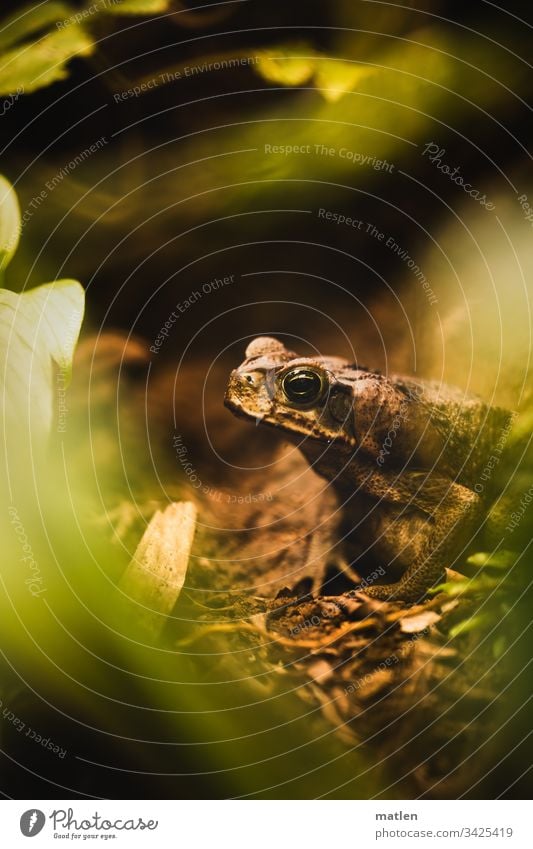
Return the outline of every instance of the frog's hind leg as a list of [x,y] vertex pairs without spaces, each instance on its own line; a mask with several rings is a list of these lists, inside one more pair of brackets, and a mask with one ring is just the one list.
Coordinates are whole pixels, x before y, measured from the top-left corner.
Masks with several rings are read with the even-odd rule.
[[428,589],[441,579],[444,573],[445,566],[451,565],[461,547],[473,532],[480,519],[480,498],[475,493],[459,484],[450,482],[447,491],[441,493],[441,499],[434,507],[432,514],[427,517],[419,556],[412,562],[398,582],[384,585],[375,584],[365,590],[366,594],[376,599],[389,601],[398,600],[413,603],[420,601],[426,594]]
[[364,592],[374,598],[381,600],[392,600],[415,601],[423,595],[429,586],[428,582],[433,583],[442,578],[444,570],[440,563],[435,563],[434,572],[429,578],[427,568],[420,569],[420,564],[427,560],[429,541],[433,533],[433,523],[431,518],[417,513],[404,515],[400,514],[394,521],[387,520],[377,529],[378,533],[375,546],[379,556],[379,562],[385,567],[373,573],[377,580],[385,573],[389,578],[399,576],[397,581],[385,584],[364,584]]

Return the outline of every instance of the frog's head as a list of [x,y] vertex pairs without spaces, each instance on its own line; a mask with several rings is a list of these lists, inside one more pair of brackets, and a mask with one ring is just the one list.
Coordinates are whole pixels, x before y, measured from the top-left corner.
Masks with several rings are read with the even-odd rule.
[[353,428],[352,397],[350,387],[338,379],[338,374],[350,364],[340,358],[318,356],[304,359],[288,349],[278,340],[268,337],[258,337],[247,346],[244,362],[231,373],[224,404],[235,414],[253,420],[258,424],[263,424],[282,429],[289,436],[299,441],[306,437],[323,442],[343,441],[352,449],[356,444]]

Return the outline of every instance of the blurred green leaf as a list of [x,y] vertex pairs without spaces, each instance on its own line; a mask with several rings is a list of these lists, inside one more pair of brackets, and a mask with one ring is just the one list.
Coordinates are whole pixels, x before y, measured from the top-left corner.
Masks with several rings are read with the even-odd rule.
[[13,186],[0,174],[0,275],[4,271],[16,251],[19,240],[21,224],[21,219],[19,203]]
[[461,595],[467,591],[469,585],[466,580],[460,580],[456,581],[449,581],[438,585],[429,589],[427,594],[436,595],[442,592],[453,598]]
[[43,4],[28,6],[16,12],[1,22],[0,27],[0,49],[3,51],[51,26],[67,19],[74,13],[74,9],[67,4],[59,2],[48,2]]
[[376,71],[373,67],[340,60],[318,59],[314,80],[322,95],[328,102],[336,102],[345,94],[356,89],[359,82],[366,77],[373,75]]
[[108,14],[119,15],[123,14],[128,15],[147,15],[160,13],[168,10],[170,6],[170,0],[124,0],[121,2],[111,2],[102,7],[101,11]]
[[[266,51],[258,51],[257,55],[259,60],[254,67],[261,76],[267,81],[289,86],[300,85],[311,79],[316,67],[314,49],[304,44],[299,44],[280,48],[270,49]],[[294,55],[299,52],[307,55],[302,56]]]
[[469,564],[481,568],[509,569],[515,563],[516,559],[516,553],[508,550],[502,550],[492,554],[481,552],[477,553],[468,557],[467,562]]
[[508,439],[509,444],[514,445],[530,438],[533,430],[533,406],[531,408],[523,411],[519,416],[512,429]]
[[503,635],[496,638],[493,643],[492,648],[492,652],[495,659],[497,659],[503,654],[507,647],[508,642],[506,637]]
[[90,26],[101,14],[116,15],[148,15],[166,11],[169,7],[169,0],[124,0],[120,4],[109,1],[97,2],[80,9],[61,2],[42,3],[27,7],[4,20],[0,27],[0,48],[4,52],[0,64],[0,95],[8,95],[22,88],[26,94],[68,77],[67,65],[74,57],[87,57],[95,51],[96,45],[90,31]]
[[289,86],[298,86],[312,79],[325,100],[331,103],[337,102],[344,94],[355,89],[361,79],[372,75],[377,71],[373,67],[352,62],[320,56],[307,44],[295,44],[258,53],[259,62],[253,67],[267,81]]
[[66,27],[50,33],[37,40],[8,51],[3,55],[0,67],[0,94],[6,95],[21,87],[28,93],[67,77],[67,63],[76,56],[88,56],[94,51],[95,46],[91,37],[82,27],[76,24],[72,24]]
[[488,616],[475,616],[461,621],[451,628],[449,632],[449,635],[452,639],[470,632],[479,629],[488,624],[490,620]]

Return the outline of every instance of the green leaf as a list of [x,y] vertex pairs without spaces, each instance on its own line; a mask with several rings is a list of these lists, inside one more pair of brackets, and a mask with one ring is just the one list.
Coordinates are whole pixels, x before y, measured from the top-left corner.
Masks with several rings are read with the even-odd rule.
[[507,647],[507,640],[506,636],[502,635],[495,639],[493,643],[492,648],[493,658],[497,659],[503,654]]
[[26,447],[25,439],[30,434],[32,451],[44,448],[53,420],[55,404],[59,390],[63,391],[70,379],[72,357],[79,333],[84,311],[84,292],[78,281],[63,280],[41,286],[20,295],[0,288],[0,380],[3,387],[2,404],[4,408],[3,425],[7,431],[2,435],[8,461]]
[[516,552],[506,550],[502,550],[492,554],[481,552],[476,553],[467,558],[467,563],[476,567],[480,568],[509,569],[516,561],[517,556]]
[[518,444],[529,438],[533,429],[533,408],[521,412],[512,429],[508,441],[511,446],[512,445]]
[[445,593],[453,598],[461,595],[467,591],[469,586],[468,581],[464,580],[451,581],[445,582],[429,589],[427,594],[436,595],[440,593]]
[[[313,49],[305,45],[300,44],[264,51],[257,51],[258,61],[253,68],[267,81],[289,86],[301,85],[312,78],[316,68],[316,61]],[[304,56],[293,55],[302,52]]]
[[14,188],[7,179],[0,175],[0,274],[4,271],[16,251],[20,237],[21,221],[20,209],[17,197]]
[[92,38],[82,27],[76,24],[70,24],[64,28],[50,33],[37,40],[21,46],[5,53],[0,60],[0,95],[9,94],[21,87],[28,93],[65,78],[68,74],[66,66],[74,57],[91,55],[95,48]]
[[486,616],[477,616],[463,620],[449,630],[449,635],[452,639],[480,628],[489,623],[489,618]]
[[68,77],[67,63],[75,57],[85,57],[93,53],[96,47],[90,32],[90,24],[102,14],[119,15],[149,15],[168,11],[171,0],[95,0],[81,9],[62,2],[47,2],[28,7],[15,13],[0,23],[0,50],[3,54],[0,60],[0,95],[7,95],[22,91],[29,93]]
[[314,79],[316,85],[323,97],[329,102],[336,102],[346,93],[355,89],[361,80],[376,73],[376,69],[369,66],[360,65],[339,60],[319,59],[317,63],[317,68]]
[[312,79],[323,97],[330,103],[336,102],[349,91],[353,91],[361,80],[376,73],[376,69],[370,66],[320,56],[309,46],[304,43],[299,43],[265,51],[258,51],[259,61],[253,67],[267,81],[289,86],[301,85]]
[[108,14],[117,15],[145,15],[156,14],[167,11],[170,6],[170,0],[122,0],[122,2],[113,2],[113,0],[109,0],[102,8],[101,11]]
[[37,6],[29,6],[16,12],[0,22],[0,50],[4,51],[21,41],[28,40],[40,32],[68,19],[74,12],[74,8],[64,3],[56,2],[41,3]]

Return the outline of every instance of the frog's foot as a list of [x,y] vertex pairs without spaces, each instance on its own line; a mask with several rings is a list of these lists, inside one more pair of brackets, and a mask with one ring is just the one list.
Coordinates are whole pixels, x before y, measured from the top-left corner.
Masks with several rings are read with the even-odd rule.
[[382,585],[375,584],[367,587],[362,587],[362,591],[370,597],[380,601],[401,601],[413,604],[422,602],[431,586],[444,580],[444,572],[440,567],[430,575],[424,568],[410,568],[398,582]]
[[396,583],[384,585],[376,585],[369,587],[362,587],[361,591],[370,597],[377,600],[390,602],[395,601],[402,601],[413,604],[420,602],[427,591],[416,589],[403,585],[402,580]]

